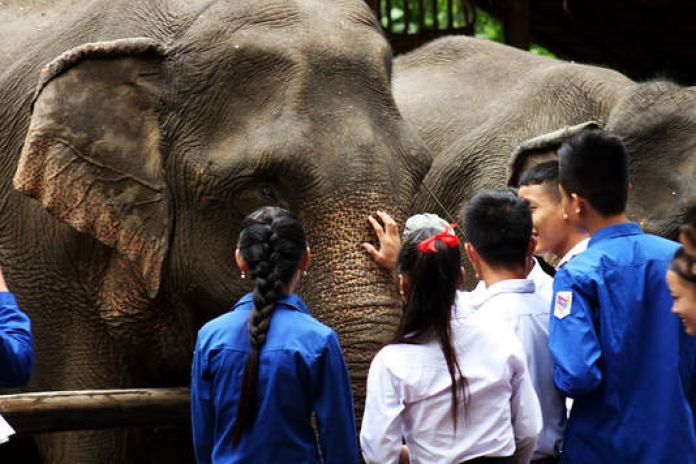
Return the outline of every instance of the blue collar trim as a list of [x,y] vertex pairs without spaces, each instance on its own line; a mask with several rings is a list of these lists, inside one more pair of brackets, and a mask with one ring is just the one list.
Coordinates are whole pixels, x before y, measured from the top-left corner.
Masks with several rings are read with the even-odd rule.
[[635,235],[642,234],[643,232],[637,223],[631,222],[607,226],[600,229],[593,234],[588,245],[589,246],[601,240],[622,236]]

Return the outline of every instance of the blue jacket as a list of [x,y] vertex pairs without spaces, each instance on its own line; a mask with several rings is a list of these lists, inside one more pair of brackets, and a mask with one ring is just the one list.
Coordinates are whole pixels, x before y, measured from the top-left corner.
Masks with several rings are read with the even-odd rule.
[[689,400],[696,376],[696,365],[692,362],[696,347],[696,337],[686,337],[681,322],[671,312],[672,299],[666,286],[665,272],[678,244],[643,232],[637,224],[628,223],[602,228],[592,236],[587,251],[575,257],[555,275],[549,345],[556,364],[554,378],[557,387],[568,396],[575,398],[564,439],[563,463],[660,464],[696,463],[696,434],[695,423]]
[[30,319],[19,309],[13,293],[8,292],[0,292],[0,387],[20,387],[28,382],[34,362],[34,350],[30,327]]
[[[350,381],[336,333],[310,316],[301,299],[293,293],[279,301],[273,314],[265,343],[260,352],[258,400],[259,404],[255,424],[243,434],[238,447],[232,448],[231,433],[235,421],[243,373],[250,350],[248,320],[253,304],[251,292],[239,300],[232,311],[209,322],[199,332],[192,368],[191,401],[194,448],[198,463],[356,463],[358,459],[357,439]],[[310,421],[313,411],[316,416],[319,433],[319,447]]]

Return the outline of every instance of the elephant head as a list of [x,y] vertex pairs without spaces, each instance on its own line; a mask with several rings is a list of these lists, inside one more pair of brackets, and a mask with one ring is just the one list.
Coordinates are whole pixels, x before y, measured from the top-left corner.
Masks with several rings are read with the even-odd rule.
[[390,84],[391,51],[366,4],[357,2],[211,2],[191,16],[180,12],[161,16],[186,18],[169,24],[172,34],[86,43],[64,53],[44,68],[35,96],[30,126],[14,180],[15,188],[37,199],[50,214],[115,251],[101,259],[96,306],[112,337],[143,357],[149,379],[164,375],[173,382],[187,382],[194,333],[203,322],[226,310],[249,287],[234,266],[233,254],[242,217],[263,205],[278,205],[292,210],[304,223],[315,260],[299,291],[315,314],[338,331],[357,392],[362,390],[371,355],[380,345],[382,335],[398,320],[392,276],[378,269],[361,249],[361,242],[371,239],[366,215],[383,208],[403,220],[410,201],[431,160],[419,138],[404,123],[392,98]]
[[[640,224],[647,231],[676,240],[679,226],[689,205],[696,203],[696,186],[693,181],[696,177],[696,92],[669,82],[656,81],[626,87],[619,95],[607,116],[604,129],[620,137],[626,146],[629,162],[629,174],[632,186],[627,209],[629,217]],[[555,152],[562,142],[571,135],[581,130],[600,127],[598,123],[591,121],[578,125],[564,128],[526,140],[517,147],[511,156],[508,173],[508,185],[516,185],[523,171],[537,163],[558,157]]]

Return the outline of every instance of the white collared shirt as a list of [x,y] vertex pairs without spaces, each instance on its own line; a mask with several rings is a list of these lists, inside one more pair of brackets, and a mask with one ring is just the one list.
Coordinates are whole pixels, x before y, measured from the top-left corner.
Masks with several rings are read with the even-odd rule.
[[589,237],[582,240],[572,247],[561,259],[556,267],[557,270],[566,263],[572,258],[578,254],[582,253],[587,249],[589,242]]
[[516,449],[527,450],[528,459],[541,426],[539,404],[530,379],[523,349],[516,337],[505,327],[501,329],[495,321],[459,319],[452,319],[452,334],[458,361],[466,380],[469,401],[466,407],[460,405],[456,429],[451,412],[451,381],[443,354],[436,340],[420,344],[388,344],[375,356],[370,367],[367,384],[367,395],[360,437],[363,455],[367,463],[396,463],[402,448],[402,436],[408,446],[410,463],[445,464],[456,463],[482,456],[512,456]]
[[456,300],[457,304],[468,304],[469,308],[463,308],[462,313],[471,312],[470,319],[481,317],[494,317],[504,321],[515,333],[525,348],[530,375],[541,405],[544,426],[539,436],[533,458],[553,457],[556,443],[562,439],[565,428],[567,415],[564,398],[556,388],[553,381],[554,365],[548,346],[548,340],[550,317],[550,306],[540,294],[535,291],[535,282],[529,278],[505,280],[471,293],[468,298],[463,297]]
[[526,278],[534,281],[536,293],[543,297],[546,302],[547,308],[550,308],[553,295],[553,277],[548,274],[544,271],[536,258],[533,257],[534,265]]
[[[553,295],[553,277],[548,274],[543,270],[536,257],[533,257],[533,266],[526,278],[534,281],[535,287],[535,292],[545,299],[549,308],[550,308],[551,302]],[[485,283],[482,279],[477,285],[472,292],[458,292],[458,298],[468,298],[468,295],[473,295],[480,291],[484,291],[486,287]]]

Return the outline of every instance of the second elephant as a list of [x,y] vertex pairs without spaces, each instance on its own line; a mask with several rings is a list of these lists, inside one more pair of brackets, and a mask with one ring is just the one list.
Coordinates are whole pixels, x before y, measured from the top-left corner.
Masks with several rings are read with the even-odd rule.
[[455,215],[472,195],[481,189],[502,187],[518,178],[521,170],[540,160],[549,159],[569,131],[563,128],[591,121],[623,139],[629,158],[629,172],[633,187],[628,206],[629,217],[648,231],[674,239],[687,206],[696,198],[696,90],[662,80],[638,83],[615,71],[542,57],[507,46],[468,37],[447,37],[433,42],[395,60],[393,89],[396,101],[406,120],[414,126],[433,153],[434,161],[413,204],[413,211],[431,211],[445,214],[439,207],[440,201],[451,216]]

